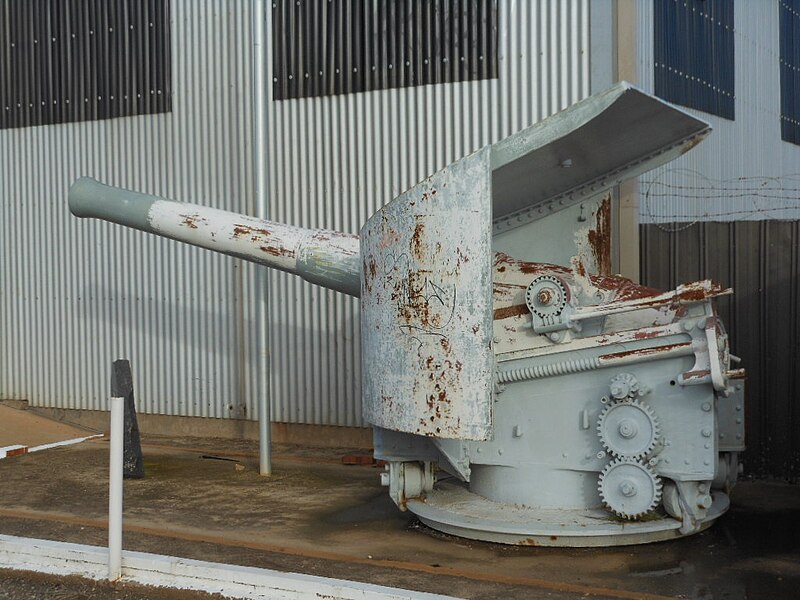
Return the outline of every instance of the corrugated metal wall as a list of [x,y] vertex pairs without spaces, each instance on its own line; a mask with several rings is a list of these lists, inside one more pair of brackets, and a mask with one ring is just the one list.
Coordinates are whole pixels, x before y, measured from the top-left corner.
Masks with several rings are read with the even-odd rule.
[[[123,356],[132,360],[141,412],[255,419],[255,400],[264,392],[268,360],[274,421],[363,426],[360,405],[360,357],[357,302],[282,274],[257,270],[234,260],[111,225],[74,219],[65,208],[67,185],[80,175],[91,175],[107,183],[255,215],[250,127],[252,1],[171,2],[173,111],[166,114],[0,131],[0,237],[0,353],[0,397],[28,399],[35,406],[104,409],[110,361]],[[498,79],[275,102],[270,104],[270,218],[303,226],[319,226],[355,232],[379,206],[446,164],[589,95],[589,0],[525,2],[498,0]],[[269,319],[259,316],[259,282],[269,295]],[[269,329],[269,345],[261,340]]]
[[[720,312],[731,333],[733,352],[741,357],[748,374],[746,471],[753,475],[771,475],[797,480],[800,475],[800,404],[796,374],[800,348],[800,224],[800,146],[781,141],[781,111],[779,34],[780,0],[735,3],[735,122],[694,110],[686,110],[710,122],[715,130],[705,142],[677,160],[640,178],[641,251],[641,277],[643,283],[666,290],[684,282],[710,277],[734,288],[735,295],[720,301]],[[653,5],[651,1],[639,3],[638,62],[640,83],[644,89],[653,91]]]
[[[354,233],[377,208],[446,164],[563,108],[589,94],[589,0],[519,2],[498,0],[498,79],[385,90],[375,92],[280,101],[271,104],[271,218],[297,225],[332,228]],[[275,420],[362,426],[360,402],[360,357],[357,301],[318,288],[287,275],[275,273],[270,276],[271,395],[276,405]]]
[[78,176],[89,175],[111,184],[243,212],[255,212],[250,132],[251,114],[251,2],[247,0],[171,0],[173,97],[172,113],[0,131],[0,398],[27,399],[36,406],[105,409],[111,360],[122,357],[132,359],[139,411],[217,417],[254,416],[261,353],[253,287],[257,276],[252,269],[232,259],[109,224],[79,220],[68,214],[66,203],[67,186]]
[[[754,2],[736,2],[734,39],[735,51],[735,122],[692,109],[686,109],[713,124],[714,132],[699,147],[661,169],[652,171],[641,178],[640,214],[642,223],[779,219],[800,219],[800,147],[781,140],[779,17],[780,0]],[[639,85],[650,92],[654,91],[654,17],[652,0],[638,3],[638,69]]]
[[731,337],[733,353],[742,359],[742,366],[747,370],[746,439],[745,469],[748,475],[781,477],[800,481],[800,386],[797,375],[800,354],[800,221],[771,221],[726,223],[698,223],[688,228],[683,224],[651,224],[641,226],[642,278],[645,284],[663,289],[673,289],[677,284],[704,278],[712,278],[732,287],[735,296],[719,299],[718,308]]

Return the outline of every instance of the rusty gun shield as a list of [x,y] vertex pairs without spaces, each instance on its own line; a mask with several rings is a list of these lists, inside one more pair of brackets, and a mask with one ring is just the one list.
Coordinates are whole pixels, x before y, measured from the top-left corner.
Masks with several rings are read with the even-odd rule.
[[376,426],[432,437],[483,440],[492,436],[492,391],[494,356],[492,348],[491,147],[487,147],[456,162],[396,198],[370,218],[361,231],[362,286],[361,291],[362,382],[365,419]]

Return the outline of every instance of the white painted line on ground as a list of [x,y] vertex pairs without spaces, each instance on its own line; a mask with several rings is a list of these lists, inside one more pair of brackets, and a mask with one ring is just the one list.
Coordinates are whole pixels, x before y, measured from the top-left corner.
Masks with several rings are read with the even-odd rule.
[[77,444],[87,440],[102,437],[104,437],[104,434],[96,434],[90,436],[66,440],[37,446],[28,448],[28,452],[31,453],[53,448]]
[[7,457],[10,457],[27,453],[29,450],[27,446],[21,445],[11,445],[0,447],[0,459],[3,459]]
[[100,437],[104,437],[104,434],[96,434],[90,436],[72,439],[46,444],[30,447],[18,444],[0,447],[0,459],[24,454],[37,452],[53,448],[77,444],[88,440]]
[[[234,598],[282,600],[318,600],[323,597],[341,600],[455,600],[451,597],[343,580],[180,558],[169,556],[129,551],[122,551],[122,580],[148,585],[204,591]],[[108,550],[99,547],[4,535],[0,534],[0,567],[60,575],[76,575],[97,580],[106,579],[108,570]]]

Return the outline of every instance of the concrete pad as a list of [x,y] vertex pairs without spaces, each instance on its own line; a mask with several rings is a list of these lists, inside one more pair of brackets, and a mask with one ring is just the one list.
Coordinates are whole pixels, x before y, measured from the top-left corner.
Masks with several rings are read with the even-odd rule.
[[[258,475],[257,446],[233,445],[227,448],[224,440],[169,440],[144,438],[145,479],[125,481],[124,549],[350,580],[474,599],[541,598],[560,600],[611,598],[635,600],[664,600],[677,597],[745,599],[793,598],[800,587],[800,486],[744,482],[732,492],[732,510],[707,532],[686,539],[634,547],[571,549],[508,546],[466,540],[432,531],[393,505],[379,482],[379,467],[345,465],[328,449],[315,459],[311,448],[276,448],[273,477]],[[106,544],[108,448],[106,443],[86,443],[0,461],[0,533],[99,546]]]
[[86,437],[97,432],[54,421],[27,411],[0,404],[0,447],[21,445],[31,447],[59,442],[72,439]]

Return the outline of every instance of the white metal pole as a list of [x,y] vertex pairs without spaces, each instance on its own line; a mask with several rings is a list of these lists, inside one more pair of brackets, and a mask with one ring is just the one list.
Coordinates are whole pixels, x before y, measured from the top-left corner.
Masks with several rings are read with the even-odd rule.
[[110,446],[109,469],[109,506],[108,529],[109,551],[109,580],[114,581],[121,577],[122,529],[123,485],[123,440],[124,418],[124,397],[111,397],[110,402]]
[[[252,115],[255,176],[255,190],[258,217],[268,218],[267,200],[268,192],[267,132],[265,115],[267,103],[265,80],[267,66],[265,58],[265,32],[268,13],[265,0],[254,0],[252,6],[254,14],[252,22],[253,49],[252,60],[253,111]],[[267,358],[260,366],[258,393],[259,445],[260,475],[272,475],[271,457],[271,422],[268,373],[270,366]],[[256,292],[256,300],[261,332],[258,338],[260,343],[266,345],[268,341],[267,320],[268,322],[266,276],[262,274],[258,279],[260,284]],[[260,356],[265,357],[269,355],[260,347]]]

